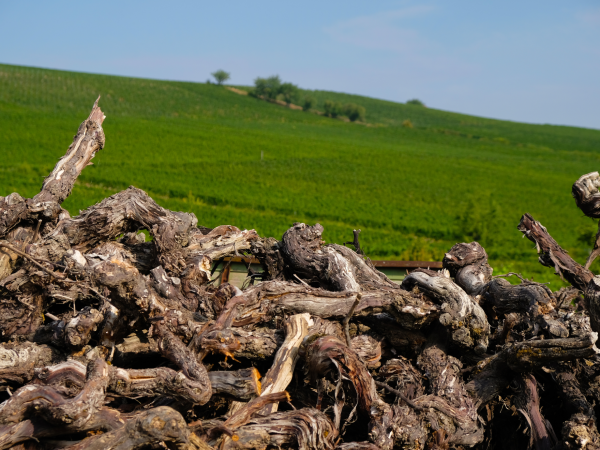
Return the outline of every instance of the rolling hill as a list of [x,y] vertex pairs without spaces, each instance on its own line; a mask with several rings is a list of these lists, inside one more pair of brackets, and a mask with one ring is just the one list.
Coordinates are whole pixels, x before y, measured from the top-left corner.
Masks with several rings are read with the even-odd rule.
[[[366,107],[368,126],[288,109],[208,84],[150,80],[0,65],[0,196],[16,191],[25,196],[33,196],[66,148],[99,93],[102,97],[100,104],[108,119],[103,123],[108,143],[83,173],[65,206],[72,214],[132,184],[146,191],[166,208],[194,212],[203,226],[231,224],[279,238],[293,222],[323,223],[327,242],[351,241],[353,228],[362,228],[361,243],[368,255],[375,259],[441,259],[445,251],[456,242],[478,240],[488,252],[496,274],[517,271],[557,287],[561,284],[550,270],[539,265],[534,247],[515,229],[521,215],[527,211],[546,226],[555,239],[581,263],[590,251],[597,225],[578,210],[570,194],[571,185],[580,175],[600,169],[600,130],[500,121],[334,92],[312,91],[320,110],[325,99],[356,103]],[[413,121],[414,129],[400,126],[405,119]]]

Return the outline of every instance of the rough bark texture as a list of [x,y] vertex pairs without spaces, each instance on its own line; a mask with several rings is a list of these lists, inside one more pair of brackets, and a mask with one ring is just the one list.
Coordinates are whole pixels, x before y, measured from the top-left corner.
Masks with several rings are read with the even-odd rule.
[[[595,344],[600,326],[600,282],[588,268],[600,251],[599,236],[584,268],[572,259],[530,215],[524,215],[518,227],[536,246],[540,261],[574,286],[553,292],[546,286],[514,273],[494,277],[485,249],[476,242],[456,244],[444,255],[442,271],[414,270],[398,285],[377,270],[361,250],[356,229],[350,247],[322,242],[323,226],[296,223],[278,240],[232,226],[202,227],[192,213],[168,211],[135,186],[128,188],[71,217],[60,206],[73,189],[77,177],[104,143],[103,113],[96,103],[89,117],[81,124],[72,144],[32,200],[13,193],[0,200],[0,449],[228,449],[493,449],[516,448],[592,449],[600,446],[595,409],[600,400],[600,358]],[[576,203],[587,217],[600,218],[600,175],[596,172],[582,176],[572,187]],[[213,279],[217,264],[228,270],[231,257],[257,257],[261,266],[247,264],[249,278],[243,289]],[[521,279],[517,285],[508,281],[512,275]]]
[[535,243],[539,256],[539,260],[542,265],[553,268],[560,277],[570,283],[579,290],[584,291],[594,275],[590,271],[573,260],[564,249],[562,249],[554,239],[550,235],[544,226],[534,220],[530,214],[524,214],[521,219],[518,228],[528,239]]

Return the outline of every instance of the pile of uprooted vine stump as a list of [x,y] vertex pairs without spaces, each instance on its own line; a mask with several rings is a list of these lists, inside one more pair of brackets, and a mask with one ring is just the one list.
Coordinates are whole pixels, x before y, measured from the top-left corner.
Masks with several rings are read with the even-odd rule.
[[[524,214],[517,228],[536,245],[540,263],[554,270],[572,286],[553,292],[545,285],[522,278],[518,286],[492,274],[485,250],[477,243],[458,243],[445,254],[442,271],[413,270],[399,286],[380,273],[361,252],[356,231],[353,249],[340,245],[323,245],[322,226],[296,223],[278,240],[227,225],[211,229],[200,226],[194,214],[165,210],[139,189],[130,187],[72,217],[60,206],[70,193],[79,174],[104,145],[103,114],[96,102],[89,117],[81,124],[71,146],[33,199],[24,199],[15,192],[0,200],[0,448],[43,449],[252,449],[283,448],[300,449],[485,448],[588,449],[600,447],[595,408],[600,401],[600,362],[595,344],[600,326],[600,280],[587,269],[600,250],[600,234],[585,268],[574,261],[530,215]],[[241,254],[258,258],[262,270],[249,269],[252,282],[245,290],[211,281],[215,265]],[[596,172],[582,176],[572,187],[576,203],[587,216],[600,218],[600,175]],[[147,242],[143,229],[153,237]]]

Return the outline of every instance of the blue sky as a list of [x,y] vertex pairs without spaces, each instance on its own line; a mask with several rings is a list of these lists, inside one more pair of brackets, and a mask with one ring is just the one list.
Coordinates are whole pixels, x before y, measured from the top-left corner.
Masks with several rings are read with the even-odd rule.
[[232,73],[231,84],[252,84],[255,77],[275,74],[304,88],[342,91],[397,101],[418,98],[435,108],[509,120],[600,128],[600,3],[596,1],[513,0],[495,1],[468,0],[440,1],[314,1],[290,2],[258,1],[163,1],[105,0],[101,2],[0,0],[0,62],[4,63],[131,76],[204,82],[219,67]]

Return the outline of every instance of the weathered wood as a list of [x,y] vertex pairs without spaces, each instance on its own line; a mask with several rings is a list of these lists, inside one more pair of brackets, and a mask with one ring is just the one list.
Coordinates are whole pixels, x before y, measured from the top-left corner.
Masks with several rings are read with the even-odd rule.
[[[308,313],[296,315],[289,317],[285,324],[286,338],[275,356],[273,364],[262,380],[262,396],[273,393],[285,391],[292,379],[297,361],[299,357],[299,348],[309,331],[309,328],[313,323]],[[266,415],[276,412],[278,408],[278,404],[274,402],[265,407],[261,412]]]
[[[524,215],[518,228],[536,244],[541,263],[552,268],[574,287],[553,293],[548,287],[517,274],[522,283],[515,285],[493,275],[486,251],[477,242],[455,244],[445,255],[441,272],[420,269],[408,274],[401,286],[392,282],[361,253],[356,229],[353,249],[321,241],[323,226],[295,223],[279,241],[228,225],[207,228],[199,225],[194,214],[166,210],[134,186],[91,206],[72,219],[60,206],[83,168],[104,144],[103,114],[96,106],[81,126],[72,146],[45,181],[40,194],[29,200],[15,193],[0,199],[0,395],[0,447],[27,450],[47,448],[135,448],[226,449],[296,448],[301,449],[438,449],[459,448],[492,449],[521,442],[514,434],[521,413],[537,448],[594,448],[600,445],[593,405],[600,399],[597,334],[600,329],[600,283],[587,268],[600,251],[600,232],[585,268],[576,263],[530,215]],[[259,260],[262,271],[249,267],[250,286],[243,291],[225,282],[210,281],[218,265],[251,255]],[[582,176],[572,187],[577,206],[589,217],[600,217],[600,175],[596,172]],[[142,231],[147,230],[153,238],[147,242]],[[538,392],[536,378],[545,384]]]
[[20,221],[37,219],[39,217],[45,220],[53,220],[63,211],[60,205],[70,194],[76,179],[84,168],[91,164],[91,160],[97,152],[104,147],[105,139],[102,126],[105,116],[98,106],[99,97],[94,104],[89,116],[80,126],[66,154],[59,161],[51,173],[44,181],[41,191],[31,199],[26,200],[14,193],[6,197],[0,197],[0,237],[4,237],[9,231],[18,225]]
[[[274,281],[261,283],[246,290],[243,295],[249,300],[240,313],[236,322],[237,325],[249,324],[265,320],[280,313],[294,314],[307,312],[313,316],[330,319],[341,319],[345,318],[355,301],[358,294],[354,291],[334,292],[290,282]],[[354,317],[360,317],[367,316],[385,311],[394,317],[398,323],[405,328],[414,330],[422,328],[428,325],[438,317],[440,308],[420,294],[414,294],[400,289],[394,290],[385,289],[362,292],[361,299],[355,310]]]
[[441,428],[448,434],[448,442],[457,445],[473,446],[483,440],[483,430],[479,424],[476,405],[473,400],[468,394],[461,377],[460,372],[462,365],[457,359],[447,354],[445,350],[446,338],[445,333],[434,333],[430,337],[427,345],[417,360],[417,365],[427,376],[429,380],[429,395],[422,396],[414,400],[417,405],[434,409],[428,416],[428,420],[434,430]]
[[[234,440],[238,440],[240,437],[234,434],[237,429],[249,422],[252,417],[258,413],[267,409],[270,404],[275,404],[282,401],[291,401],[290,397],[288,393],[283,391],[263,395],[255,398],[229,417],[222,425],[213,428],[207,433],[214,439],[208,444],[213,445],[217,444],[215,437],[218,433],[225,433],[230,436]],[[219,446],[224,446],[229,437],[226,436]]]
[[560,277],[570,283],[579,290],[584,291],[594,275],[590,271],[573,260],[558,244],[550,235],[541,223],[535,221],[531,215],[525,214],[521,219],[518,228],[528,239],[535,243],[539,256],[539,261],[542,265],[553,268]]
[[410,273],[403,281],[401,285],[409,291],[415,287],[440,304],[442,313],[439,317],[439,322],[444,326],[452,330],[451,338],[454,343],[465,348],[473,348],[476,353],[483,353],[487,350],[490,329],[485,312],[466,292],[444,275],[439,273],[423,269],[418,269]]
[[555,377],[556,381],[556,386],[565,405],[571,415],[568,421],[564,422],[561,432],[562,440],[560,444],[563,448],[570,449],[575,449],[596,448],[600,447],[600,434],[598,433],[596,416],[593,408],[586,398],[581,389],[580,385],[573,372],[564,370],[572,367],[563,367],[563,371],[558,372]]
[[471,243],[462,243],[454,245],[445,255],[443,261],[444,268],[448,270],[451,276],[455,278],[455,282],[470,295],[478,295],[483,288],[491,279],[493,269],[489,266],[487,254],[481,245],[475,241]]
[[321,237],[324,228],[319,224],[308,226],[303,223],[295,223],[283,236],[281,250],[293,273],[306,280],[309,284],[314,283],[325,288],[329,288],[334,291],[346,291],[357,292],[361,290],[382,289],[398,289],[397,285],[389,280],[386,276],[368,265],[362,257],[346,247],[338,245],[329,245],[323,247]]
[[[366,416],[370,418],[369,427],[370,440],[383,449],[391,449],[393,445],[393,434],[392,423],[393,413],[389,405],[379,398],[374,380],[355,352],[338,339],[332,336],[324,336],[313,342],[307,349],[307,369],[313,383],[317,381],[318,377],[325,376],[336,372],[340,383],[344,379],[349,380],[354,387],[357,397],[359,410]],[[341,410],[336,416],[336,423],[339,424]]]
[[[577,205],[585,215],[591,218],[600,218],[600,174],[596,171],[582,176],[573,184],[572,193]],[[586,262],[585,267],[587,270],[600,253],[600,226],[595,238],[593,249]]]
[[72,399],[65,398],[52,387],[33,385],[27,385],[15,392],[12,397],[0,405],[0,423],[16,423],[28,418],[33,414],[39,414],[50,422],[58,424],[72,424],[77,427],[83,425],[95,413],[102,407],[108,382],[108,366],[104,361],[97,359],[90,363],[90,367],[87,373],[86,383],[80,393]]
[[205,367],[200,363],[196,357],[181,340],[167,329],[163,321],[158,321],[153,324],[153,333],[157,340],[159,349],[164,357],[170,360],[178,366],[186,377],[198,383],[198,392],[196,392],[198,399],[197,403],[204,404],[209,400],[212,394],[211,383]]
[[2,385],[9,384],[23,384],[30,381],[33,377],[35,373],[35,368],[49,365],[63,358],[61,353],[52,347],[45,345],[40,345],[28,342],[19,344],[13,343],[4,343],[0,344],[0,382]]
[[125,423],[124,417],[116,410],[104,407],[90,417],[91,418],[82,425],[70,423],[58,426],[47,422],[41,419],[31,419],[6,425],[0,425],[0,450],[12,448],[19,443],[35,441],[38,442],[42,439],[47,438],[52,438],[69,435],[75,433],[96,432],[109,432],[121,428]]
[[85,438],[80,442],[65,448],[67,450],[92,450],[121,449],[135,449],[159,442],[164,442],[179,450],[190,449],[194,448],[186,422],[181,414],[169,407],[161,406],[138,414],[127,421],[123,427],[109,432]]
[[530,427],[530,434],[535,445],[536,450],[551,450],[554,446],[555,442],[553,442],[552,435],[548,433],[547,424],[540,411],[540,401],[537,389],[537,382],[535,378],[532,374],[527,374],[522,377],[521,382],[521,392],[516,401],[519,412],[524,415]]
[[266,447],[284,447],[301,450],[334,450],[334,444],[338,434],[331,421],[325,414],[314,409],[303,408],[293,411],[280,412],[261,418],[251,419],[249,423],[236,431],[237,440],[229,439],[225,442],[224,450],[241,449],[262,449]]
[[262,391],[262,385],[260,381],[260,375],[257,369],[253,367],[252,368],[242,369],[235,371],[212,371],[208,373],[211,384],[213,395],[223,395],[239,401],[248,401],[261,395]]

